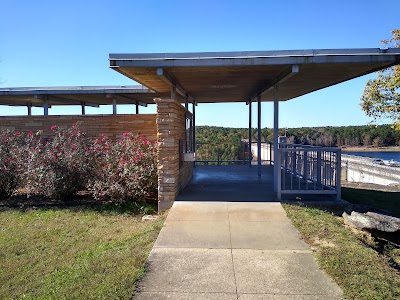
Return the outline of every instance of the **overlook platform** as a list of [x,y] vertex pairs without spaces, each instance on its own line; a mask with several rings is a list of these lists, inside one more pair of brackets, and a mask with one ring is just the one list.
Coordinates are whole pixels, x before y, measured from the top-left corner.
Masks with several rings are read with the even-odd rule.
[[273,165],[263,165],[261,168],[262,176],[258,177],[258,170],[257,166],[250,167],[247,165],[201,165],[194,168],[193,178],[181,193],[178,195],[177,200],[194,201],[218,201],[241,202],[245,201],[252,202],[273,202],[277,201],[273,186]]
[[[197,165],[193,171],[193,176],[191,180],[179,194],[175,201],[201,201],[244,202],[280,202],[274,190],[274,186],[273,165],[261,165],[261,177],[258,176],[258,168],[256,164],[251,167],[248,165]],[[334,200],[336,195],[322,194],[295,194],[285,195],[283,201],[295,201],[298,196],[301,196],[302,201],[319,201]],[[285,174],[287,183],[286,185],[289,189],[290,174]],[[300,183],[304,189],[304,183]]]
[[258,178],[257,167],[255,166],[251,168],[247,165],[207,166],[197,166],[194,168],[193,177],[189,184],[181,191],[176,200],[197,201],[226,201],[235,202],[239,201],[260,202],[272,202],[276,201],[276,193],[274,193],[273,180],[273,166],[271,165],[261,167],[262,176]]

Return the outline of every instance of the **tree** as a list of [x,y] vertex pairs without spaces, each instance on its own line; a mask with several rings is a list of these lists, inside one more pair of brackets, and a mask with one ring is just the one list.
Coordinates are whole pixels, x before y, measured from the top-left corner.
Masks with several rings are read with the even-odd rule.
[[[378,78],[369,80],[366,84],[361,100],[361,107],[368,117],[372,117],[374,121],[381,120],[388,120],[393,123],[394,127],[400,131],[400,65],[397,65],[378,72]],[[392,39],[380,41],[384,44],[394,48],[400,48],[400,29],[391,30],[392,34]]]

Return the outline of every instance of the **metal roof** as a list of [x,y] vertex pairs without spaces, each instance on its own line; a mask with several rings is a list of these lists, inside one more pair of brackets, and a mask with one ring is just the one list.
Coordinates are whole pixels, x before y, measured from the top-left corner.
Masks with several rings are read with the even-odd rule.
[[115,98],[118,104],[133,104],[146,105],[154,102],[153,99],[162,95],[142,86],[72,86],[68,87],[26,87],[4,88],[0,88],[0,105],[21,106],[29,105],[42,107],[46,100],[49,105],[79,105],[84,104],[88,106],[94,106],[112,104]]
[[181,96],[180,101],[184,101],[184,97],[189,97],[200,103],[205,102],[240,102],[252,100],[261,95],[261,101],[273,101],[273,86],[278,85],[278,97],[281,102],[364,75],[395,65],[400,63],[400,49],[392,49],[367,48],[363,49],[329,49],[266,51],[175,53],[109,54],[110,67],[156,92],[168,96],[173,86]]

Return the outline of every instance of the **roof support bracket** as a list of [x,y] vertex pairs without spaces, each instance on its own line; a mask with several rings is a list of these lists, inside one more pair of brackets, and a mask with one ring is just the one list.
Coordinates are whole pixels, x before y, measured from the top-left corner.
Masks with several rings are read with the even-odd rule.
[[129,97],[123,95],[113,94],[108,94],[107,93],[106,98],[110,98],[111,97],[114,99],[119,100],[123,102],[127,102],[131,104],[137,105],[145,107],[147,107],[147,103],[142,102],[138,101],[135,100]]
[[165,82],[173,89],[175,89],[175,92],[180,95],[184,98],[188,100],[188,102],[189,102],[193,103],[194,101],[192,97],[183,89],[173,76],[168,73],[164,68],[157,68],[156,72],[159,77]]
[[300,68],[299,65],[292,65],[287,68],[281,73],[267,84],[261,88],[254,94],[250,97],[248,102],[247,103],[261,96],[272,89],[277,85],[287,80],[298,73]]

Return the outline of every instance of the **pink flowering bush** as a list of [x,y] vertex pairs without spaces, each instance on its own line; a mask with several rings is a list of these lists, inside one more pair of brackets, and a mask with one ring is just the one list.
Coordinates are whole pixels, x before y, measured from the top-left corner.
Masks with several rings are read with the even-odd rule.
[[94,157],[91,146],[86,139],[84,133],[79,130],[78,124],[76,124],[67,129],[62,129],[55,126],[50,127],[54,131],[54,136],[46,140],[39,136],[30,134],[26,143],[26,150],[27,158],[25,175],[27,184],[28,193],[35,193],[42,194],[49,197],[66,198],[73,196],[79,191],[85,189],[89,179],[92,175],[95,167]]
[[108,200],[119,202],[156,199],[158,182],[157,169],[158,162],[156,145],[132,133],[124,133],[122,138],[113,142],[104,135],[100,138],[93,141],[88,140],[77,124],[65,130],[52,125],[53,135],[45,139],[40,132],[27,134],[23,136],[20,132],[0,131],[0,198],[8,198],[20,187],[25,187],[28,194],[39,194],[49,197],[65,199],[75,195],[81,190],[89,190],[93,195],[95,199]]
[[20,132],[15,132],[8,130],[4,130],[0,132],[0,199],[6,199],[10,197],[17,188],[21,185],[22,179],[21,173],[22,175],[23,143],[23,137]]
[[93,151],[96,155],[97,172],[95,178],[89,182],[88,188],[93,194],[96,199],[107,199],[119,202],[123,202],[133,200],[141,200],[156,199],[158,183],[157,168],[158,161],[157,154],[156,145],[144,139],[140,136],[125,132],[120,140],[113,142],[103,135],[101,138],[96,140],[93,145]]

